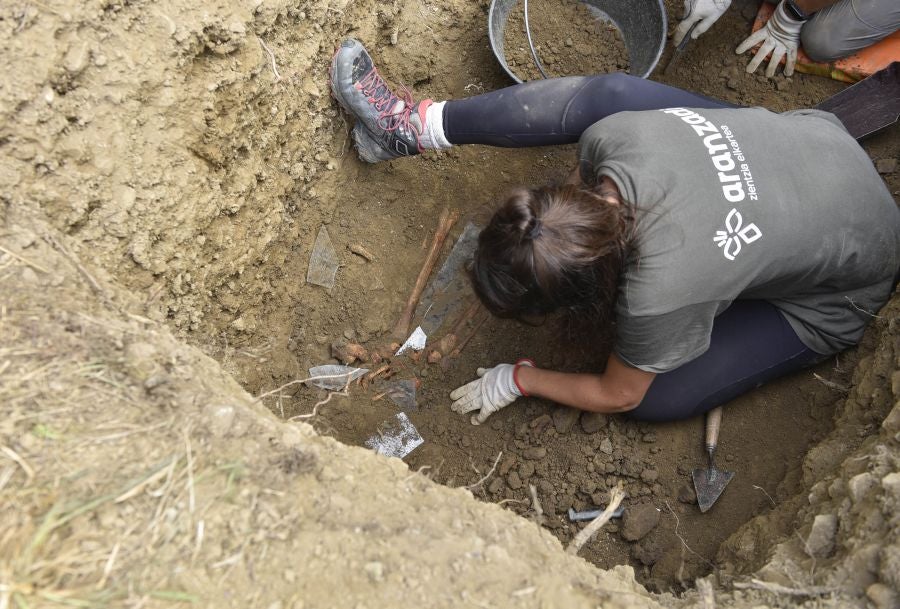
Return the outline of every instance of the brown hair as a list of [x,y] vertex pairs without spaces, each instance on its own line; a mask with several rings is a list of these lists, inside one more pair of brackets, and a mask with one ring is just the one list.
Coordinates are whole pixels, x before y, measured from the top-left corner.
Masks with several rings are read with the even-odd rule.
[[526,316],[544,315],[563,308],[574,314],[589,312],[592,317],[605,316],[611,310],[625,253],[631,222],[630,208],[617,199],[610,202],[612,192],[573,185],[564,185],[514,190],[494,214],[488,225],[480,234],[472,268],[474,289],[486,307],[497,316],[522,318]]

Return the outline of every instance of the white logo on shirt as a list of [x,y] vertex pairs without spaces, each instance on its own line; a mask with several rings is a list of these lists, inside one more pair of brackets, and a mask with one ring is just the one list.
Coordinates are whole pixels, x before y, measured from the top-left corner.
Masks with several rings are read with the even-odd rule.
[[728,214],[725,220],[725,230],[717,230],[714,239],[718,247],[722,247],[725,258],[733,261],[740,252],[742,248],[742,243],[749,244],[761,238],[762,234],[761,230],[752,222],[742,229],[743,219],[741,215],[734,207]]

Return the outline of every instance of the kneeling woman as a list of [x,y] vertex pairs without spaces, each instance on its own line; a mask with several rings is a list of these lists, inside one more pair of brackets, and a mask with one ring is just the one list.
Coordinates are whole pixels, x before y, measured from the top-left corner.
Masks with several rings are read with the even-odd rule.
[[392,94],[359,41],[347,40],[337,52],[332,65],[332,89],[339,102],[358,119],[352,134],[363,159],[372,162],[466,142],[515,147],[579,142],[579,163],[571,184],[513,191],[480,235],[473,268],[474,289],[488,309],[500,316],[517,317],[568,309],[590,310],[614,301],[617,342],[603,374],[573,374],[540,369],[527,360],[477,370],[479,378],[451,392],[454,411],[472,412],[475,425],[521,396],[536,396],[589,411],[622,412],[647,420],[676,420],[700,414],[768,381],[815,363],[858,342],[868,321],[891,295],[900,261],[900,212],[867,155],[833,115],[809,109],[776,114],[761,108],[737,108],[685,91],[625,75],[559,78],[524,84],[462,100],[438,103]]

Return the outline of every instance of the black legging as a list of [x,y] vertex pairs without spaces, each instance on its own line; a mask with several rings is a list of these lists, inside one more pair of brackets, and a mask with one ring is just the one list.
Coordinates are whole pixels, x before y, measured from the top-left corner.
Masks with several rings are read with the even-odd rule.
[[621,111],[651,110],[672,107],[709,108],[729,108],[733,105],[663,84],[620,73],[592,76],[577,76],[534,81],[464,99],[448,101],[443,110],[443,126],[445,135],[452,144],[480,144],[503,147],[524,147],[575,143],[589,126],[608,116]]
[[[530,82],[466,99],[448,101],[444,108],[444,133],[452,144],[481,144],[505,147],[520,147],[576,143],[584,130],[601,119],[620,111],[651,110],[670,107],[708,108],[736,107],[730,104],[655,82],[622,74],[611,74],[587,77],[567,77]],[[777,307],[765,301],[738,300],[714,321],[709,348],[704,354],[672,371],[657,375],[640,405],[628,414],[636,418],[655,421],[678,420],[701,414],[769,381],[820,361],[823,357],[804,346]]]

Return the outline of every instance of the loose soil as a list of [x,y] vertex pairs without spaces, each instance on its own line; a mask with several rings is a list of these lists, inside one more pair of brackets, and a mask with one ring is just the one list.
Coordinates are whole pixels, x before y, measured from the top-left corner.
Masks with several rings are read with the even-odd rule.
[[[600,74],[628,70],[628,54],[622,34],[613,23],[596,16],[586,4],[572,0],[551,0],[529,3],[529,24],[535,49],[548,77]],[[509,68],[524,81],[540,79],[542,75],[535,64],[529,46],[524,23],[524,2],[519,2],[510,10],[504,40],[504,52]]]
[[[7,210],[26,209],[44,215],[74,257],[134,295],[127,312],[166,325],[182,339],[206,352],[255,396],[306,376],[309,366],[333,362],[328,347],[335,338],[379,344],[395,322],[422,263],[439,212],[445,205],[463,211],[454,239],[468,219],[483,221],[491,203],[513,186],[558,180],[575,164],[572,146],[509,151],[473,146],[373,166],[360,163],[350,146],[348,122],[328,95],[327,67],[337,42],[348,34],[364,40],[388,82],[408,84],[416,98],[452,99],[509,85],[489,50],[485,22],[487,0],[280,2],[244,6],[223,0],[205,10],[179,0],[148,6],[139,2],[87,1],[74,4],[21,3],[0,8],[3,72],[11,75],[0,89],[0,168],[4,247],[28,256],[42,241],[8,228]],[[719,575],[764,567],[770,549],[824,509],[837,513],[855,492],[847,482],[871,464],[871,475],[885,476],[875,445],[894,446],[877,435],[897,390],[895,308],[875,319],[880,335],[816,368],[759,389],[727,405],[720,443],[720,463],[737,475],[710,514],[700,515],[687,490],[690,468],[702,461],[702,421],[647,426],[619,417],[585,419],[540,400],[522,399],[479,428],[449,410],[449,391],[474,377],[475,368],[530,355],[539,365],[564,370],[599,370],[606,355],[602,341],[590,348],[567,340],[552,320],[537,328],[490,318],[449,369],[410,362],[406,375],[419,378],[418,409],[408,414],[426,441],[406,459],[411,468],[448,487],[471,485],[486,475],[502,451],[496,470],[472,491],[481,499],[535,519],[528,485],[533,485],[543,507],[543,525],[564,542],[582,528],[567,521],[564,510],[601,504],[610,485],[624,482],[629,510],[645,504],[661,510],[659,524],[642,539],[628,542],[613,523],[580,553],[600,567],[630,564],[651,588],[676,589],[717,567]],[[819,77],[748,75],[733,49],[747,34],[756,3],[735,1],[728,13],[689,48],[671,73],[651,78],[739,104],[783,110],[814,105],[845,86]],[[335,396],[308,421],[321,434],[358,446],[398,409],[355,386],[347,397]],[[142,377],[121,401],[158,390],[153,412],[137,409],[109,433],[149,428],[158,414],[203,403],[210,363],[194,366],[173,347],[154,359],[168,370],[197,377],[173,394]],[[310,252],[321,226],[327,227],[341,264],[331,291],[304,283]],[[51,465],[70,453],[48,453],[54,431],[52,412],[32,439],[15,426],[1,439],[28,460],[46,453]],[[280,420],[306,414],[327,394],[294,384],[263,402]],[[900,192],[900,173],[889,164],[900,156],[900,130],[896,126],[864,143],[871,157],[885,165],[885,180],[896,198]],[[838,540],[869,552],[887,521],[863,521],[868,512],[854,512]],[[59,318],[59,331],[98,341],[109,321],[83,321],[74,309]],[[224,524],[215,534],[214,564],[232,558],[249,527],[236,527],[232,538]],[[118,363],[121,333],[140,333],[130,327],[111,331],[103,357]],[[117,452],[90,454],[84,463],[142,458],[116,444]],[[42,331],[28,325],[28,305],[21,303],[24,342]],[[21,281],[19,263],[3,258],[7,281]],[[62,409],[67,385],[45,380]],[[892,540],[883,552],[883,565],[898,565]],[[278,469],[259,456],[253,476]],[[359,244],[375,256],[370,262],[347,250]],[[130,462],[126,472],[136,475],[154,464]],[[42,409],[41,390],[21,408]],[[61,263],[50,255],[34,259],[46,269]],[[87,396],[104,403],[94,378]],[[53,503],[46,497],[33,508],[39,516]],[[666,2],[671,25],[680,6]],[[871,582],[859,581],[853,594],[863,594]],[[853,572],[876,573],[871,561]],[[65,292],[54,293],[59,305],[68,304]],[[816,503],[806,497],[818,480]],[[75,418],[72,432],[90,426]],[[828,572],[819,558],[816,577]],[[379,493],[351,485],[353,493]],[[875,510],[875,498],[858,504]],[[890,465],[894,447],[881,459]]]

